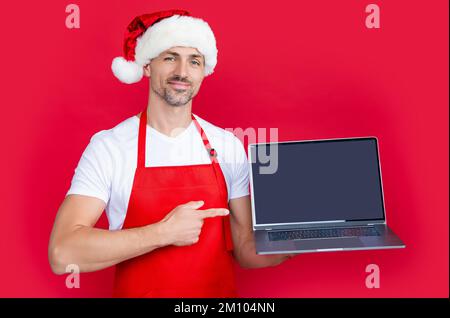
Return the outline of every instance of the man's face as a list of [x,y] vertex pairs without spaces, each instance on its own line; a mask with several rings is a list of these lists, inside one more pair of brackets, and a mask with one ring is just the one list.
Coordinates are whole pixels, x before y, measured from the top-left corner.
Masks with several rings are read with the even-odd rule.
[[172,106],[182,106],[187,104],[199,91],[204,75],[205,61],[203,56],[196,48],[182,47],[173,47],[161,53],[158,57],[151,60],[150,64],[144,67],[144,72],[147,77],[150,77],[152,91],[161,97],[168,104]]

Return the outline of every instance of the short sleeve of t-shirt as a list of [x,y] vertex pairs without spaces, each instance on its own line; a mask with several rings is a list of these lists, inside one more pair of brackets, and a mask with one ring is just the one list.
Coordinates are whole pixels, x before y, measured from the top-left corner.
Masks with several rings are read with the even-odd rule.
[[72,180],[70,188],[66,195],[73,194],[78,194],[96,197],[102,200],[107,204],[109,200],[111,191],[112,171],[113,171],[111,150],[106,146],[103,136],[107,131],[101,131],[92,136],[80,159]]
[[235,136],[233,136],[234,140],[234,151],[235,163],[232,167],[232,174],[233,176],[230,188],[230,199],[238,198],[244,196],[249,195],[249,167],[246,153],[243,145],[241,141]]

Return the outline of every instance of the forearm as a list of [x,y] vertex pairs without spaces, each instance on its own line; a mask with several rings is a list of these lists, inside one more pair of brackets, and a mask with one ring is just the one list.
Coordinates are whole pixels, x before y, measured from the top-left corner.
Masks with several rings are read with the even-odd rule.
[[235,246],[234,252],[234,256],[236,260],[237,260],[241,267],[246,268],[258,268],[274,266],[278,265],[290,258],[293,257],[293,254],[287,254],[265,255],[257,255],[256,250],[255,243],[253,238],[248,238],[241,243],[237,246]]
[[73,263],[79,267],[80,272],[87,272],[99,270],[109,267],[126,260],[152,251],[157,248],[167,245],[160,231],[160,222],[142,227],[113,231],[100,229],[84,226],[80,226],[60,240],[59,243],[49,248],[49,257],[52,268],[55,273],[60,274],[65,273],[66,266]]

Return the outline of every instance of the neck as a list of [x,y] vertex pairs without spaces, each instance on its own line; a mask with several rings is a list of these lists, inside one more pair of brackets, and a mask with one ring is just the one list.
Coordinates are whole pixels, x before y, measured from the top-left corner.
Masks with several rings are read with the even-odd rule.
[[147,107],[147,124],[149,125],[158,131],[170,137],[175,137],[190,125],[192,120],[191,118],[192,100],[184,106],[172,106],[168,104],[155,93],[150,94],[149,101]]

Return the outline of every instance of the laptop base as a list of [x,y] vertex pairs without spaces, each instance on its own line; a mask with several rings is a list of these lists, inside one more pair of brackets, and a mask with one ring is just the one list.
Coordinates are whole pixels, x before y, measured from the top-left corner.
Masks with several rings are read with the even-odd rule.
[[307,239],[290,240],[274,241],[270,241],[268,232],[272,232],[275,230],[258,230],[254,231],[254,235],[257,254],[261,255],[268,254],[306,253],[319,252],[345,251],[358,250],[388,249],[397,248],[403,248],[406,246],[393,231],[385,224],[372,225],[380,235],[376,236],[345,237],[333,238]]

